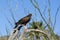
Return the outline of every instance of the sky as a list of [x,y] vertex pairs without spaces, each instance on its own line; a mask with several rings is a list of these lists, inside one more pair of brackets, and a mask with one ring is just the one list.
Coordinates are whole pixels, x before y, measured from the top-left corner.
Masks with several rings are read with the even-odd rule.
[[[32,18],[35,22],[37,18],[37,21],[41,21],[42,19],[39,13],[38,10],[35,9],[34,6],[31,4],[30,0],[0,0],[0,33],[1,35],[0,36],[4,36],[4,35],[7,35],[7,33],[6,33],[6,29],[8,32],[11,32],[12,29],[13,29],[14,26],[15,26],[14,21],[11,15],[11,13],[13,13],[14,17],[15,18],[16,22],[23,17],[29,14],[29,13],[32,13]],[[47,10],[48,8],[50,8],[51,11],[50,12],[51,13],[51,21],[54,23],[55,20],[55,13],[56,13],[57,9],[60,6],[60,0],[50,0],[50,6],[49,7],[48,0],[37,0],[39,7],[44,16],[45,15],[46,20],[48,21],[48,10]],[[60,17],[60,10],[59,10],[56,18],[58,18],[56,19],[56,25],[54,26],[56,28],[54,29],[55,34],[60,35],[60,30],[59,30],[60,29],[60,18],[59,17]],[[11,22],[11,24],[8,22],[8,20]],[[44,11],[44,9],[47,9]],[[32,22],[32,20],[30,22]],[[7,20],[8,17],[8,20]],[[11,12],[11,11],[13,11]],[[35,14],[35,13],[37,13]],[[43,12],[44,11],[44,12]],[[12,24],[12,25],[11,25]]]

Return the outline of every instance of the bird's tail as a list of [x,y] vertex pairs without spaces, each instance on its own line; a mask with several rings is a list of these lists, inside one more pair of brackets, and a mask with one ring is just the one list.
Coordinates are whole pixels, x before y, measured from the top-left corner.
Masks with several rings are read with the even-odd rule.
[[16,22],[15,25],[14,29],[17,28],[18,24]]
[[15,25],[18,25],[16,22]]

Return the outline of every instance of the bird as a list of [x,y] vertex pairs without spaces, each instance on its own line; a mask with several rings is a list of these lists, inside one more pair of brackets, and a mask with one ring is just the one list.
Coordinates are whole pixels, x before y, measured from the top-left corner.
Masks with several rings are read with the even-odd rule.
[[15,28],[19,25],[23,25],[20,27],[19,26],[19,31],[21,27],[24,26],[30,21],[32,14],[28,14],[28,15],[22,18],[17,22],[14,24],[17,25],[13,28]]

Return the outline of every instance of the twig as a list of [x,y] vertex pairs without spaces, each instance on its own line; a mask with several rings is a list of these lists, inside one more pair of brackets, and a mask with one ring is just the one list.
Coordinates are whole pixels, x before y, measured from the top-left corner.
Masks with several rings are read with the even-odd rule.
[[5,17],[10,24],[12,28],[13,25],[12,24],[6,15],[4,14]]
[[16,23],[16,21],[13,14],[13,11],[10,5],[8,4],[9,9],[8,7],[8,9],[10,12],[13,19],[14,23]]
[[48,0],[48,6],[49,4],[48,13],[48,24],[50,24],[53,28],[53,22],[52,24],[51,18],[50,7],[50,0]]
[[56,18],[60,8],[60,5],[57,9],[56,13],[55,14],[55,19],[53,27],[53,31],[56,23]]
[[30,0],[33,6],[39,11],[40,15],[46,24],[47,24],[47,23],[40,10],[39,6],[37,6],[39,4],[35,3],[38,4],[36,5],[31,1],[33,0]]
[[11,7],[9,10],[11,13],[11,15],[14,21],[15,24],[16,22],[16,21],[13,14]]
[[48,18],[45,16],[45,12],[47,8],[47,6],[45,6],[45,7],[42,13],[43,13],[43,14],[46,20]]

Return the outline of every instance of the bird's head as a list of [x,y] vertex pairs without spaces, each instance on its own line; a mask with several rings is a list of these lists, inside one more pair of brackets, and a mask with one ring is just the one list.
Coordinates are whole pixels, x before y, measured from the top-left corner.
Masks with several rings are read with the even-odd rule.
[[28,16],[27,14],[27,17],[31,17],[32,15],[33,14],[29,14]]

